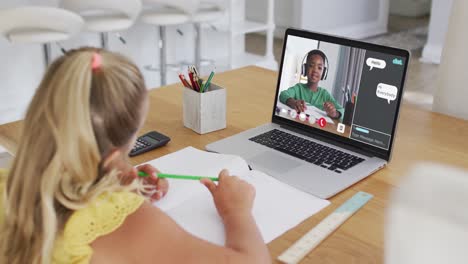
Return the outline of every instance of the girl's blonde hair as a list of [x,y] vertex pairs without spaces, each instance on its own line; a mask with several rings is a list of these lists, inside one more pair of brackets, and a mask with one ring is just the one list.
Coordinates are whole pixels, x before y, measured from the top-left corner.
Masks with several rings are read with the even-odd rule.
[[[50,66],[34,96],[26,114],[22,135],[17,154],[7,179],[5,194],[5,219],[1,228],[0,255],[0,263],[22,264],[27,263],[47,263],[51,261],[54,243],[70,214],[75,210],[85,207],[89,201],[106,191],[116,191],[130,188],[121,184],[117,170],[104,174],[101,168],[102,159],[114,149],[127,146],[136,133],[142,121],[142,114],[147,92],[142,75],[136,66],[123,56],[100,49],[84,48],[68,52]],[[93,57],[101,55],[100,65],[93,65]]]

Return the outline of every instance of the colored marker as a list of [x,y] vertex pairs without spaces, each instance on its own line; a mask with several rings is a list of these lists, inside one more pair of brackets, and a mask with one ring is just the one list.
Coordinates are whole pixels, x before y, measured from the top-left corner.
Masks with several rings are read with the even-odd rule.
[[[199,180],[205,178],[209,179],[213,181],[218,181],[219,179],[215,177],[210,177],[196,176],[182,175],[168,174],[162,173],[158,173],[157,176],[159,178],[169,178],[173,179],[190,180]],[[138,173],[139,178],[140,177],[148,177],[149,175],[147,173],[140,171]]]
[[185,76],[181,73],[178,74],[179,78],[184,86],[190,89],[193,89],[190,84],[189,84],[185,78]]
[[208,79],[205,83],[203,87],[202,92],[206,91],[208,88],[214,75],[214,71],[212,71]]

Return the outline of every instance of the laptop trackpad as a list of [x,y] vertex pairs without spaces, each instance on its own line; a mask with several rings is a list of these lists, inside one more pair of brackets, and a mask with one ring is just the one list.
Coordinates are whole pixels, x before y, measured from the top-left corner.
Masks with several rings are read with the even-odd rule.
[[250,160],[254,166],[257,165],[279,173],[284,173],[301,165],[302,164],[272,151],[266,151],[250,159]]

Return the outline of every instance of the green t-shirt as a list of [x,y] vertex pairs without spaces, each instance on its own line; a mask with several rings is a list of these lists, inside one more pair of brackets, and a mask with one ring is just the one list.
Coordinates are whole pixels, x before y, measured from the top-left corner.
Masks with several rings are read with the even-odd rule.
[[318,87],[317,92],[312,92],[306,84],[301,83],[297,83],[297,84],[280,93],[279,99],[281,103],[286,104],[286,101],[290,98],[297,100],[303,100],[308,103],[324,111],[323,105],[325,102],[329,102],[333,103],[337,111],[340,112],[340,120],[344,119],[343,118],[344,112],[344,108],[338,103],[336,101],[325,88]]

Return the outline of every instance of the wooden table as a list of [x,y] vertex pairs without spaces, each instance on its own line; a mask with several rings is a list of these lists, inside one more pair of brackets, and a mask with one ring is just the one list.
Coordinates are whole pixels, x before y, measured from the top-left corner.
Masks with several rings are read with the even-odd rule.
[[[304,259],[302,263],[382,263],[384,254],[384,218],[391,191],[398,186],[399,181],[413,164],[419,161],[438,162],[468,168],[468,122],[447,116],[422,110],[409,105],[403,105],[394,150],[393,159],[387,167],[332,198],[331,205],[275,240],[268,245],[273,258],[275,258],[306,232],[358,191],[369,192],[375,196],[372,200]],[[277,73],[257,67],[248,67],[216,75],[213,82],[227,88],[227,128],[223,130],[201,136],[182,126],[182,87],[178,84],[150,91],[151,108],[142,133],[152,130],[157,130],[171,137],[172,141],[165,147],[131,159],[135,165],[178,150],[190,145],[202,149],[209,143],[270,121],[276,85]],[[0,126],[0,144],[14,152],[18,140],[21,121]]]

